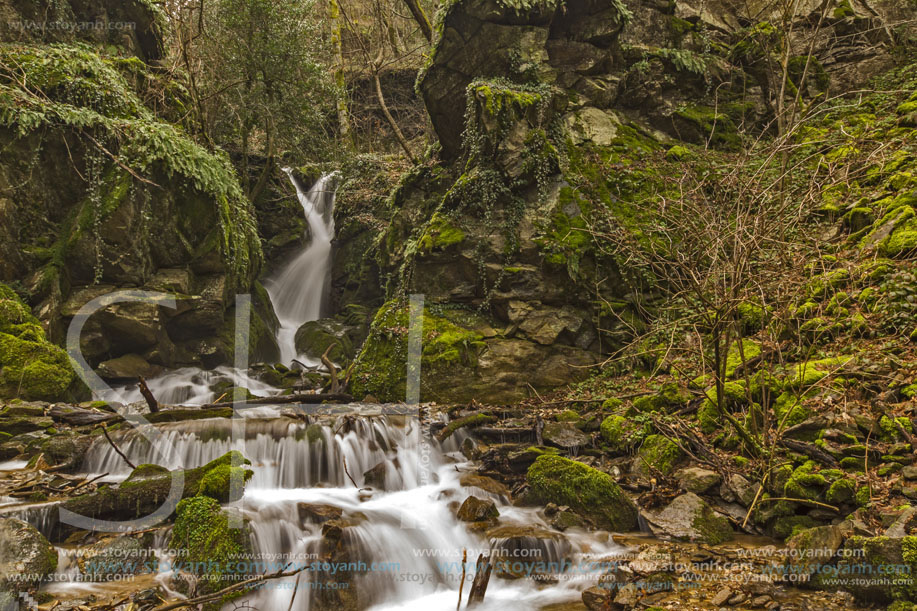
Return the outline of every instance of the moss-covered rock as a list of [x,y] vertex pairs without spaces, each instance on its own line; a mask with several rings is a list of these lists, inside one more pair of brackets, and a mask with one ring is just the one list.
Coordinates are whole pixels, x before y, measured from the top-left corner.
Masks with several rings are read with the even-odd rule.
[[547,454],[538,457],[528,470],[526,479],[530,487],[529,496],[531,501],[539,503],[552,503],[569,506],[572,510],[588,519],[598,527],[618,531],[626,531],[634,529],[637,523],[637,511],[635,505],[607,474],[577,462],[559,456]]
[[654,530],[678,539],[684,539],[712,544],[719,544],[732,538],[733,532],[728,519],[715,513],[702,499],[692,492],[688,492],[675,498],[667,507],[660,512],[647,517]]
[[191,563],[187,566],[203,567],[195,576],[197,580],[189,594],[205,594],[219,590],[247,574],[244,568],[247,564],[244,555],[250,551],[249,537],[246,528],[230,528],[228,515],[216,500],[208,496],[201,495],[181,500],[177,508],[175,524],[172,531],[169,547],[180,552],[182,560]]
[[58,564],[57,551],[40,532],[26,522],[11,518],[2,518],[0,522],[0,591],[9,590],[16,592],[27,591],[37,586],[44,577],[54,571]]
[[675,442],[662,435],[655,434],[647,437],[636,454],[631,470],[632,474],[638,477],[649,478],[672,473],[680,460],[684,457],[684,453]]
[[71,367],[70,360],[62,349],[48,341],[43,329],[16,293],[6,285],[0,283],[0,397],[20,397],[31,400],[57,401],[77,398],[87,393]]
[[641,443],[649,432],[649,427],[644,423],[637,422],[636,420],[619,415],[612,415],[605,418],[600,425],[600,435],[613,453],[623,453]]

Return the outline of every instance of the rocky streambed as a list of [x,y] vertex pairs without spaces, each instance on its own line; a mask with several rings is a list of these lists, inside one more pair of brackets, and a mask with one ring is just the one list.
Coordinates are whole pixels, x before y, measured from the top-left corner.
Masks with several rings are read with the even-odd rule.
[[[0,447],[4,457],[0,513],[4,597],[50,609],[155,609],[187,597],[208,608],[246,604],[258,609],[444,609],[468,602],[484,573],[490,576],[479,608],[524,609],[738,608],[753,609],[866,608],[910,590],[903,573],[911,561],[910,528],[916,510],[904,509],[880,532],[853,513],[792,534],[788,540],[746,533],[756,529],[747,509],[760,494],[755,485],[736,473],[724,475],[681,455],[663,476],[660,449],[645,441],[633,456],[614,459],[594,449],[593,434],[574,424],[564,410],[487,412],[368,404],[262,406],[244,411],[244,433],[233,440],[231,415],[200,408],[166,410],[151,415],[161,439],[152,445],[100,405],[69,406],[12,402],[0,416],[0,424],[9,436]],[[61,509],[103,520],[131,520],[152,513],[168,496],[172,479],[168,470],[183,472],[182,499],[167,520],[127,534],[90,532],[62,522]],[[234,585],[262,575],[276,577],[245,587]],[[244,484],[244,492],[231,490],[234,475]],[[896,574],[882,576],[887,566],[898,566]]]

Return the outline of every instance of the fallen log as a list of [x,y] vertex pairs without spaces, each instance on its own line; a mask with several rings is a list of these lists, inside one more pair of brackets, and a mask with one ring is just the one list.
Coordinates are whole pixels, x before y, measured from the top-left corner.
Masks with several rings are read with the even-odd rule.
[[779,444],[792,451],[808,456],[816,461],[833,468],[839,465],[838,461],[832,456],[815,445],[790,439],[781,439]]
[[55,421],[74,426],[94,425],[94,424],[119,422],[124,419],[119,414],[107,413],[91,410],[69,405],[54,405],[50,410],[48,415]]
[[286,395],[250,399],[236,403],[232,402],[226,402],[203,405],[200,409],[240,406],[255,405],[274,405],[300,403],[307,404],[318,404],[326,402],[353,402],[353,396],[345,393],[302,393],[304,394]]
[[500,440],[511,439],[520,441],[525,440],[535,442],[535,431],[531,428],[490,427],[481,426],[473,429],[474,436],[479,437],[486,437],[491,439]]

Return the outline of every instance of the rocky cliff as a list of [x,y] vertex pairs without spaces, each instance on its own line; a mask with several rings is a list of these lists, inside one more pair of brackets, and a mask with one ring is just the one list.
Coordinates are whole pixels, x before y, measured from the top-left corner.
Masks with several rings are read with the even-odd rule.
[[613,253],[593,236],[613,222],[638,236],[652,220],[651,210],[671,186],[663,178],[675,172],[689,145],[728,152],[747,140],[779,130],[775,117],[785,101],[772,80],[773,68],[785,65],[792,94],[809,102],[854,89],[893,64],[896,45],[911,36],[906,3],[807,3],[788,19],[768,5],[720,3],[579,0],[512,3],[501,0],[466,0],[449,3],[437,18],[437,41],[417,82],[441,144],[440,160],[419,167],[405,177],[391,199],[393,221],[375,246],[388,301],[378,313],[354,371],[355,391],[390,400],[403,399],[406,355],[407,294],[424,293],[427,306],[424,339],[422,398],[443,401],[479,399],[504,402],[585,378],[593,366],[630,341],[653,315],[656,295],[652,273],[626,265],[626,253]]
[[[179,294],[179,307],[174,310],[147,303],[114,305],[91,317],[81,338],[84,355],[94,364],[109,362],[102,370],[111,378],[151,375],[158,367],[197,363],[211,366],[231,359],[234,294],[251,291],[255,294],[252,346],[257,356],[272,357],[276,352],[272,329],[276,322],[257,279],[263,260],[254,212],[226,155],[201,148],[177,125],[162,119],[186,103],[180,85],[150,63],[160,57],[159,16],[153,5],[140,1],[123,3],[53,3],[60,15],[52,19],[41,13],[48,31],[24,30],[0,47],[0,141],[4,155],[0,170],[0,281],[11,282],[24,295],[54,342],[61,343],[70,319],[87,301],[116,289],[135,288]],[[69,23],[125,21],[132,24],[124,38],[112,39],[92,29],[61,34],[53,20]],[[33,3],[3,3],[4,16],[30,24],[36,18]],[[168,100],[167,108],[150,108],[148,100]],[[48,46],[46,40],[64,40]]]

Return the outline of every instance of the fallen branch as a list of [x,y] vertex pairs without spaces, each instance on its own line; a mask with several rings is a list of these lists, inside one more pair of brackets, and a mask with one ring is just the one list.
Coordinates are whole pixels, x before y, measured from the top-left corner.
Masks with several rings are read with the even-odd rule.
[[351,475],[347,467],[346,458],[347,457],[342,457],[343,465],[343,466],[345,473],[356,488],[359,488],[354,479]]
[[151,413],[157,413],[159,410],[159,403],[148,386],[143,376],[138,376],[139,384],[139,390],[149,406]]
[[472,606],[483,602],[493,567],[493,565],[487,557],[486,561],[483,553],[479,555],[475,569],[475,574],[469,596],[467,608],[471,608]]
[[266,580],[287,577],[298,574],[307,569],[309,565],[305,564],[297,569],[285,571],[292,563],[289,563],[274,573],[261,575],[231,585],[213,593],[172,603],[155,608],[154,611],[168,611],[185,607],[190,607],[222,598],[226,594]]
[[321,361],[328,370],[331,378],[330,393],[336,393],[340,390],[338,381],[336,368],[328,356],[329,353],[336,344],[332,343],[327,348],[320,358]]
[[462,574],[460,584],[459,594],[457,606],[455,611],[459,611],[461,606],[463,591],[463,589],[466,577],[467,550],[468,549],[463,549]]
[[101,429],[106,439],[115,451],[127,464],[131,469],[136,469],[136,465],[133,464],[127,457],[117,446],[110,437],[104,424],[97,427]]
[[786,497],[769,497],[760,499],[759,503],[778,501],[785,501],[794,502],[806,505],[811,505],[832,510],[836,513],[841,512],[837,507],[827,504],[807,499],[803,499]]
[[789,450],[803,454],[815,460],[831,467],[836,467],[840,464],[834,457],[814,445],[790,439],[781,439],[779,443]]
[[232,407],[236,405],[246,406],[247,405],[268,405],[297,403],[314,404],[318,404],[326,402],[349,402],[353,401],[353,396],[345,393],[302,393],[304,394],[289,395],[257,398],[239,402],[238,403],[230,402],[214,403],[202,406],[201,409],[220,407]]

